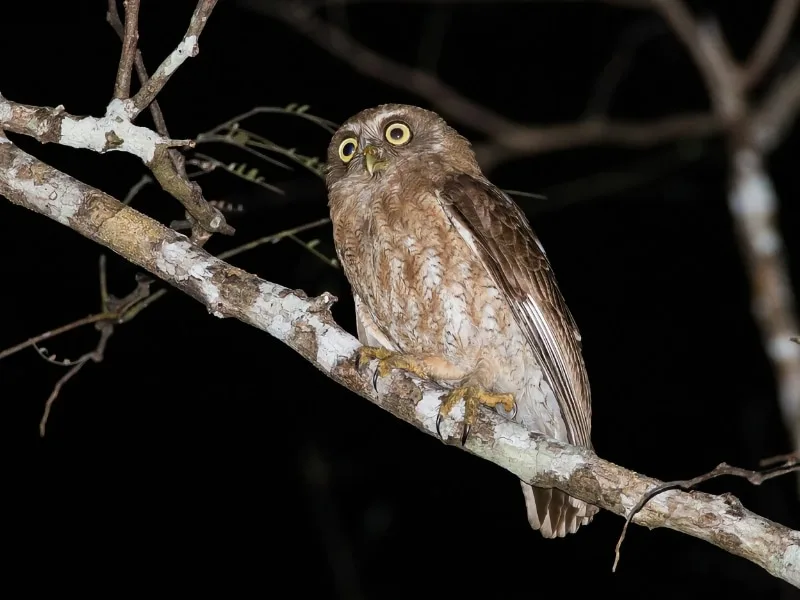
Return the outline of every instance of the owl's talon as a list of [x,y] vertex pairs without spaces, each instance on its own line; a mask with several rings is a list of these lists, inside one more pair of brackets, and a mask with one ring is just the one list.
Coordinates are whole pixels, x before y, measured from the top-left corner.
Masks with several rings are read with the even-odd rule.
[[357,361],[358,369],[362,370],[375,358],[378,362],[377,366],[373,374],[373,387],[377,393],[377,381],[379,377],[385,377],[394,369],[398,369],[406,371],[424,379],[428,379],[428,374],[422,362],[413,356],[399,352],[393,352],[384,348],[368,346],[361,346],[357,352]]
[[356,353],[356,360],[358,369],[362,370],[374,359],[382,360],[386,358],[391,354],[388,350],[379,347],[365,346],[361,346]]
[[509,417],[510,420],[514,420],[517,416],[518,408],[516,401],[514,401],[511,408],[511,413]]
[[480,403],[493,408],[500,404],[508,412],[516,411],[516,404],[513,393],[496,393],[488,392],[480,387],[468,385],[455,388],[443,396],[436,422],[437,434],[443,439],[439,430],[439,426],[443,417],[448,415],[459,401],[463,398],[465,402],[465,410],[461,440],[462,447],[465,444],[478,413]]
[[471,430],[471,426],[470,425],[465,423],[463,429],[461,438],[461,442],[462,448],[465,444],[468,436]]
[[372,381],[373,387],[376,393],[378,392],[377,383],[379,374],[379,370],[377,367],[373,373]]
[[444,439],[441,433],[440,428],[440,427],[443,417],[441,413],[439,413],[436,418],[435,427],[436,425],[436,431],[439,438],[443,441],[444,441]]

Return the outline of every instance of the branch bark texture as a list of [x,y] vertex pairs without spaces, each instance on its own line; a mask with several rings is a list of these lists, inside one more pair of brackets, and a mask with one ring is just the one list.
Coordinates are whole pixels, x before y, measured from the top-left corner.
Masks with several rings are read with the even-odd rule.
[[[372,372],[355,369],[353,356],[360,343],[335,323],[329,309],[335,298],[326,293],[316,299],[261,279],[212,256],[185,237],[98,190],[80,182],[30,156],[0,135],[0,193],[16,204],[43,214],[103,245],[200,301],[216,317],[233,317],[273,335],[306,358],[330,378],[428,434],[436,435],[436,418],[442,389],[427,383],[418,383],[399,372],[379,381],[378,392],[372,387]],[[467,451],[499,465],[525,481],[543,487],[555,487],[616,514],[627,516],[642,495],[661,482],[608,462],[587,451],[536,435],[484,408],[466,444]],[[700,538],[757,564],[776,576],[800,588],[800,533],[747,511],[735,497],[671,490],[654,497],[632,520],[649,528],[666,527]],[[446,438],[456,432],[457,424],[449,419],[441,427]],[[455,411],[454,417],[463,416],[463,406]],[[451,443],[459,444],[456,434]]]

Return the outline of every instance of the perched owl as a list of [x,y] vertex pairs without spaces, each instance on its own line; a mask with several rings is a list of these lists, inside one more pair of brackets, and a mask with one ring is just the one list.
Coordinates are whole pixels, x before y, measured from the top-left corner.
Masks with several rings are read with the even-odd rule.
[[[469,143],[436,114],[414,106],[389,104],[362,111],[344,123],[332,138],[327,155],[327,184],[336,252],[353,291],[359,340],[365,345],[360,354],[361,364],[377,358],[380,374],[397,367],[436,382],[451,390],[443,399],[440,416],[447,414],[460,399],[465,399],[465,436],[482,403],[529,429],[572,444],[590,448],[591,407],[589,383],[582,356],[579,331],[563,299],[542,246],[516,203],[483,176]],[[522,482],[529,524],[546,538],[561,537],[590,522],[598,509],[555,489],[534,488]]]

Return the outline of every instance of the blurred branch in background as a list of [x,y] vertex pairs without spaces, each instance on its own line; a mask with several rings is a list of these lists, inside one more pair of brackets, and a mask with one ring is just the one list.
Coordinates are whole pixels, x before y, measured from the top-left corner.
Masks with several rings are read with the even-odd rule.
[[[697,19],[682,0],[597,0],[593,2],[656,12],[685,48],[700,74],[710,97],[711,110],[706,113],[676,114],[645,122],[612,121],[605,116],[614,87],[624,75],[627,53],[660,31],[649,26],[640,27],[625,40],[597,84],[582,118],[571,124],[543,125],[513,122],[492,109],[475,102],[424,69],[405,65],[366,47],[347,32],[316,14],[321,2],[270,2],[242,0],[242,4],[279,20],[364,75],[404,90],[410,90],[446,117],[486,135],[487,140],[474,146],[482,166],[488,170],[507,160],[578,147],[608,145],[642,147],[720,135],[727,142],[729,171],[728,207],[734,221],[742,258],[750,283],[752,312],[773,369],[780,408],[795,449],[800,449],[800,348],[789,339],[799,331],[795,297],[790,280],[783,239],[779,227],[779,200],[765,165],[768,155],[777,148],[795,122],[800,104],[800,61],[784,75],[769,81],[770,73],[787,40],[800,5],[800,0],[775,0],[766,26],[743,65],[734,59],[717,22]],[[754,101],[749,92],[766,84],[764,97]],[[338,0],[337,5],[367,3]]]

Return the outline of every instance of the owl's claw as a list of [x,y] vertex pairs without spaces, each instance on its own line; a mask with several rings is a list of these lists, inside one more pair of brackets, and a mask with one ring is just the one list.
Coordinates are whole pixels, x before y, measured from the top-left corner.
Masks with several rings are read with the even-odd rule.
[[421,361],[412,356],[398,352],[393,352],[382,347],[362,346],[357,350],[357,365],[359,370],[363,370],[368,365],[371,360],[375,359],[379,362],[373,374],[373,387],[377,393],[377,380],[388,375],[392,369],[401,369],[413,374],[423,379],[427,378],[428,374]]
[[440,425],[443,418],[447,416],[462,398],[465,402],[465,413],[462,427],[461,442],[462,446],[465,444],[478,413],[479,404],[494,408],[499,404],[508,412],[516,414],[516,404],[513,393],[496,393],[488,392],[480,387],[468,385],[455,388],[443,396],[436,422],[436,431],[440,438],[444,441],[440,431]]

